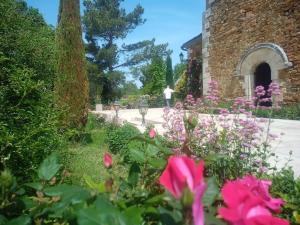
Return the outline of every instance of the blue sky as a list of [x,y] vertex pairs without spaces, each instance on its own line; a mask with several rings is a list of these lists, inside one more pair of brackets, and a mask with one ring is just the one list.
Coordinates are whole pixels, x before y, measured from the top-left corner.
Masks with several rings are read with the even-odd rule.
[[[145,12],[143,17],[147,20],[145,24],[137,28],[131,33],[127,37],[123,42],[127,44],[143,40],[148,40],[154,38],[156,39],[156,43],[169,43],[169,48],[173,50],[172,60],[173,58],[173,65],[179,62],[179,55],[182,50],[180,48],[182,44],[200,33],[202,29],[202,16],[205,6],[205,0],[125,0],[123,6],[127,11],[131,11],[138,3],[144,7]],[[27,3],[31,6],[39,9],[48,23],[55,26],[57,18],[59,0],[27,0]]]

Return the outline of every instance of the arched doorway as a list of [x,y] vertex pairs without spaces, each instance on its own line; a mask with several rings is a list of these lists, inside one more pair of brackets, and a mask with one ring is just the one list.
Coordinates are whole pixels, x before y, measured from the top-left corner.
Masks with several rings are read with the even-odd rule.
[[[271,69],[269,64],[264,62],[258,65],[254,73],[254,80],[255,88],[258,86],[263,86],[266,92],[265,96],[260,97],[262,98],[266,98],[268,97],[267,93],[270,83],[271,85],[272,80],[271,73]],[[260,105],[269,106],[270,104],[270,102],[266,102],[264,103],[260,103]]]
[[271,69],[268,63],[260,63],[262,64],[258,65],[255,71],[254,76],[255,87],[259,86],[263,86],[265,89],[267,91],[270,84],[272,82],[271,77]]
[[254,91],[257,85],[268,86],[272,80],[278,82],[279,80],[279,71],[292,67],[293,65],[288,59],[287,55],[281,47],[273,43],[261,43],[253,46],[246,50],[237,66],[236,72],[238,77],[240,77],[245,91],[245,95],[249,98],[253,97],[255,95]]

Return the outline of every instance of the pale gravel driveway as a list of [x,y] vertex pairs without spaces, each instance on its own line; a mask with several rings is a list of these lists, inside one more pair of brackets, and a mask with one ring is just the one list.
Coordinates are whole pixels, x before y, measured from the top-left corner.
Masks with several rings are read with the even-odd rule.
[[[293,168],[297,176],[300,176],[300,121],[285,120],[277,119],[272,120],[270,129],[272,134],[276,134],[282,137],[273,144],[272,149],[278,157],[279,161],[277,165],[282,168],[289,157],[289,152],[292,151],[293,153],[292,157],[292,161],[289,163]],[[153,109],[149,109],[146,117],[146,121],[154,125],[157,131],[162,135],[165,131],[162,126],[163,118],[162,119],[163,112],[163,108],[157,108]],[[122,122],[126,121],[136,126],[142,131],[145,129],[141,125],[141,116],[139,113],[138,109],[120,110],[119,117]],[[110,121],[115,116],[115,112],[110,110],[105,111],[93,111],[92,113],[101,115],[105,117]],[[279,135],[284,132],[283,136]],[[208,116],[204,114],[200,116]]]

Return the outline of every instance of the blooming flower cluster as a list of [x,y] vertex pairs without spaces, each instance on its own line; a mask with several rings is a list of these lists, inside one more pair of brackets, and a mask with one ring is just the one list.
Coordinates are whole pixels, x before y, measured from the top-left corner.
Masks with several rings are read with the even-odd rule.
[[189,94],[189,95],[186,96],[185,103],[186,106],[193,106],[197,103],[196,102],[193,96]]
[[174,109],[166,108],[164,108],[164,112],[163,117],[164,120],[163,127],[167,130],[166,135],[171,141],[177,141],[182,144],[185,140],[186,139],[186,135],[183,117],[184,119],[184,112],[182,103],[176,103]]
[[271,182],[267,180],[259,180],[252,176],[247,176],[242,179],[227,182],[222,189],[222,196],[227,207],[223,207],[219,209],[219,215],[224,219],[229,222],[233,225],[249,225],[263,224],[278,225],[285,225],[290,224],[286,220],[275,217],[273,217],[272,212],[278,212],[283,204],[282,199],[272,198],[269,192],[269,187],[271,186]]
[[[269,187],[271,186],[271,182],[267,180],[260,180],[253,176],[249,175],[243,178],[232,181],[228,181],[222,188],[222,196],[226,207],[221,207],[219,210],[219,216],[233,225],[259,225],[263,224],[276,225],[287,225],[290,223],[283,219],[275,217],[271,214],[279,212],[281,207],[284,203],[282,199],[272,197],[269,192]],[[202,202],[202,198],[206,190],[206,186],[203,175],[204,167],[203,160],[198,164],[195,163],[194,159],[186,156],[172,156],[168,159],[168,163],[159,180],[160,184],[166,188],[176,199],[183,199],[185,194],[191,193],[193,197],[192,206],[192,212],[194,225],[204,225],[204,208]]]
[[255,94],[256,94],[255,98],[257,106],[261,108],[266,108],[266,109],[272,106],[272,107],[276,109],[280,108],[281,100],[281,95],[282,95],[279,84],[275,82],[272,82],[269,86],[267,90],[262,86],[257,86],[255,90]]
[[[266,171],[266,166],[262,163],[256,165],[254,161],[266,156],[268,153],[267,149],[278,136],[269,133],[269,120],[256,118],[252,113],[257,107],[262,107],[257,102],[262,97],[269,95],[278,97],[280,93],[279,85],[272,82],[267,92],[261,85],[256,88],[256,96],[250,99],[239,97],[234,100],[231,109],[222,108],[216,109],[214,105],[218,102],[219,96],[218,85],[216,81],[211,81],[208,90],[209,96],[205,97],[204,102],[200,99],[195,100],[190,94],[185,100],[185,106],[190,106],[189,111],[185,113],[181,103],[177,103],[174,109],[165,109],[164,117],[165,121],[164,127],[167,129],[166,135],[171,141],[175,141],[182,145],[186,139],[196,148],[192,150],[194,154],[199,156],[198,151],[208,152],[208,150],[212,149],[226,155],[230,155],[238,151],[241,157],[247,164],[248,168],[256,167],[258,171]],[[204,116],[199,114],[200,113],[204,103],[208,103],[219,113]],[[190,120],[185,120],[185,114],[193,115],[197,122],[193,130],[186,130],[186,124]],[[186,134],[188,131],[188,140]],[[250,154],[252,158],[249,159]]]
[[217,105],[220,98],[219,97],[219,86],[217,81],[213,80],[211,80],[208,84],[208,90],[207,94],[209,95],[205,96],[205,99],[210,102],[211,105]]

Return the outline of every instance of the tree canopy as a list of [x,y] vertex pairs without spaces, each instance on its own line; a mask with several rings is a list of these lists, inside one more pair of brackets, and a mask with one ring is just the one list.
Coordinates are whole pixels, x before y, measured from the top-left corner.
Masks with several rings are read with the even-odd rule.
[[92,87],[90,95],[91,102],[98,102],[100,97],[104,103],[106,103],[120,97],[120,89],[124,83],[125,79],[124,68],[129,68],[134,71],[135,77],[141,80],[143,76],[141,72],[144,65],[149,63],[156,55],[165,56],[170,52],[167,48],[167,44],[155,45],[155,39],[149,40],[145,40],[135,43],[125,44],[127,43],[120,44],[124,38],[138,26],[144,24],[146,20],[142,18],[144,11],[142,5],[138,5],[129,13],[121,6],[122,0],[115,0],[111,1],[103,0],[85,0],[84,3],[85,8],[84,12],[83,21],[87,43],[86,47],[87,57],[93,68],[92,73],[89,72],[89,79],[98,82],[91,85]]
[[166,61],[166,84],[173,89],[174,87],[174,81],[173,74],[172,61],[170,55],[168,55]]

